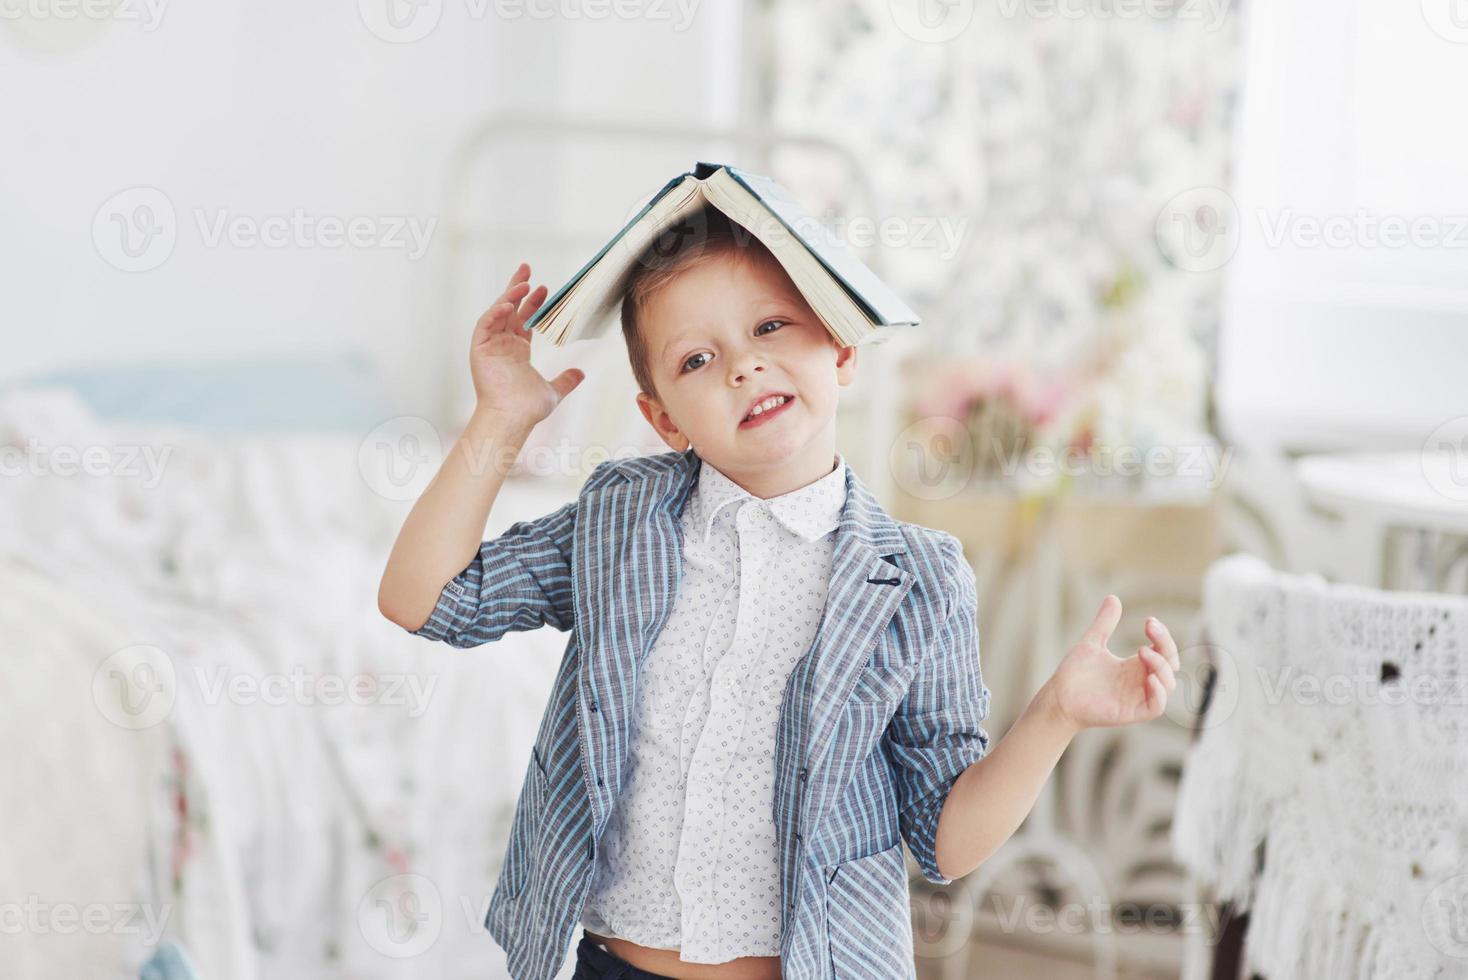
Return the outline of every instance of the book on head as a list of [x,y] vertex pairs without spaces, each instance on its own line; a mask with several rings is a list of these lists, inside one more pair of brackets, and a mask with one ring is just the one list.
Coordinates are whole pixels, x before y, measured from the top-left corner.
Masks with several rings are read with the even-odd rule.
[[700,234],[706,207],[716,208],[760,241],[775,256],[825,326],[843,346],[883,342],[895,329],[918,326],[918,316],[821,222],[816,219],[771,178],[727,165],[698,162],[693,170],[671,178],[609,242],[529,318],[526,325],[550,337],[558,347],[571,341],[602,336],[611,325],[620,321],[620,303],[637,261],[653,245],[653,255],[672,253],[668,243]]

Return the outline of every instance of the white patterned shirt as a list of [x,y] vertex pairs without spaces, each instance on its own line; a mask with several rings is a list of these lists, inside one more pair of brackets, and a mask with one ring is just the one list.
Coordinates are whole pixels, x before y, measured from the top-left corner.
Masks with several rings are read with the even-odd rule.
[[582,920],[586,929],[651,947],[680,949],[683,962],[719,963],[743,956],[776,956],[781,952],[779,855],[772,816],[775,736],[787,678],[814,641],[828,591],[836,530],[846,498],[846,464],[838,452],[831,472],[802,488],[768,499],[754,497],[705,460],[682,515],[683,571],[673,608],[640,669],[625,781],[602,838]]

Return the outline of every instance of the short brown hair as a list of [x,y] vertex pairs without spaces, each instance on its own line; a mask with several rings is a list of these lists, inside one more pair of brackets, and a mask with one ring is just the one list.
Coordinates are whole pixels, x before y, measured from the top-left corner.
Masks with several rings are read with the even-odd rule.
[[638,257],[625,289],[621,310],[622,330],[635,380],[643,393],[657,397],[646,347],[639,327],[641,318],[652,297],[680,274],[715,257],[732,256],[739,260],[767,262],[785,274],[777,259],[753,234],[707,203],[702,209],[658,236]]

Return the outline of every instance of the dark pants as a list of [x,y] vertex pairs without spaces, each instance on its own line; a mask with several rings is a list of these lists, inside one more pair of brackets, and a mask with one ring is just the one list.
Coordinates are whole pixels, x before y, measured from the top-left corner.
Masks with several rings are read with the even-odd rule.
[[576,952],[577,958],[572,980],[672,980],[665,975],[649,972],[636,967],[598,945],[583,931]]

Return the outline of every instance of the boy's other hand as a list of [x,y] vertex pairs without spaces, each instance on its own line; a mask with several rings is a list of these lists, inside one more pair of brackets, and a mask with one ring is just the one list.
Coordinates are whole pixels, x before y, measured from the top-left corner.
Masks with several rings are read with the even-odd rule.
[[1176,686],[1175,671],[1181,668],[1177,647],[1167,628],[1154,617],[1149,617],[1144,630],[1152,645],[1140,647],[1135,655],[1124,659],[1112,654],[1106,645],[1121,616],[1122,604],[1116,596],[1108,595],[1080,641],[1067,653],[1039,696],[1046,697],[1056,718],[1076,730],[1094,726],[1114,726],[1155,719],[1165,710],[1167,696]]
[[470,355],[470,366],[479,410],[535,424],[547,417],[565,396],[584,380],[584,372],[576,368],[567,369],[548,382],[530,363],[530,331],[524,324],[545,300],[548,290],[543,284],[531,290],[529,285],[530,269],[528,263],[522,262],[512,275],[506,288],[494,305],[480,317],[473,331]]

